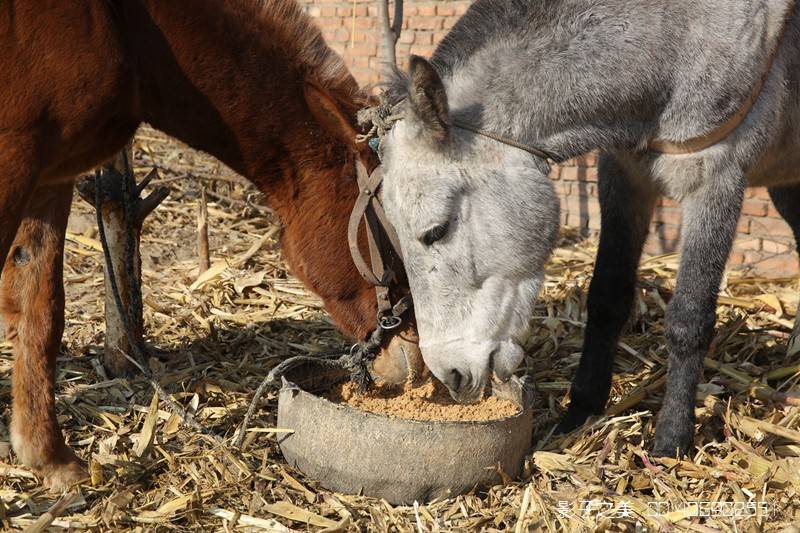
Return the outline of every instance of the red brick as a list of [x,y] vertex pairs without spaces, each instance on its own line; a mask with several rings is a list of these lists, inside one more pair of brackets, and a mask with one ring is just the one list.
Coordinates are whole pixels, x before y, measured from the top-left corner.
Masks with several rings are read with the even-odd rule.
[[578,167],[572,166],[562,166],[561,169],[560,176],[562,180],[573,181],[578,180]]
[[456,17],[448,17],[444,19],[443,24],[443,28],[447,30],[451,29],[456,23],[459,19]]
[[751,237],[738,240],[734,243],[734,248],[741,250],[758,251],[762,249],[762,240],[758,238]]
[[348,30],[344,28],[340,28],[335,31],[334,38],[337,42],[347,42],[350,38],[350,34]]
[[755,199],[751,199],[745,201],[742,208],[742,213],[746,215],[763,216],[767,214],[768,206],[767,202],[761,200]]
[[778,241],[774,240],[764,239],[762,242],[762,248],[766,253],[777,254],[781,254],[793,252],[793,248],[791,244],[785,241]]
[[351,65],[356,68],[368,68],[369,64],[369,58],[365,56],[351,56]]
[[411,28],[421,30],[437,30],[443,28],[443,19],[440,17],[411,17],[409,20],[409,24]]
[[320,8],[320,17],[336,17],[337,13],[337,8],[333,6],[323,6],[321,7]]
[[377,56],[377,46],[373,43],[358,43],[353,47],[351,48],[350,53],[357,55]]
[[738,223],[737,228],[737,233],[741,233],[748,234],[750,231],[750,221],[749,217],[741,217]]
[[760,187],[755,189],[755,197],[764,200],[770,200],[770,198],[767,189],[762,187]]
[[746,252],[742,267],[758,275],[771,276],[776,276],[791,275],[797,272],[797,258],[791,253],[777,255],[754,252]]
[[419,55],[423,57],[430,57],[433,53],[435,51],[435,47],[432,45],[414,45],[412,49],[414,54]]
[[656,222],[663,222],[678,225],[681,221],[681,211],[679,208],[665,207],[657,207],[653,213],[652,220]]
[[658,238],[669,241],[675,241],[679,240],[680,236],[680,227],[675,225],[660,223],[654,228],[653,234],[650,238]]
[[787,223],[780,219],[775,219],[763,217],[756,218],[751,218],[750,230],[752,234],[772,236],[791,236],[792,234],[790,229]]
[[767,216],[773,218],[782,218],[782,217],[779,212],[775,209],[774,205],[770,202],[768,205]]
[[597,169],[594,167],[585,167],[581,166],[578,173],[579,179],[592,182],[597,182]]
[[434,37],[432,32],[415,32],[416,37],[414,43],[416,45],[432,45],[434,42]]
[[434,17],[437,13],[436,4],[430,4],[428,5],[421,5],[417,7],[417,15],[422,16],[429,17]]
[[450,17],[454,15],[456,10],[452,3],[443,2],[437,5],[436,8],[436,13],[441,16]]
[[416,36],[416,32],[406,31],[401,33],[400,37],[398,42],[404,44],[414,44]]
[[342,19],[335,17],[323,17],[317,19],[318,26],[322,29],[334,29],[342,26]]
[[737,265],[741,265],[744,261],[744,254],[740,252],[734,251],[730,255],[728,261],[728,265],[734,266]]

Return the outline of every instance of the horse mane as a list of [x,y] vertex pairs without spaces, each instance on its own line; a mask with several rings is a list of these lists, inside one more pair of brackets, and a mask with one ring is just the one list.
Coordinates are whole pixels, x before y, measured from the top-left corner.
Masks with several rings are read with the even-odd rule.
[[267,28],[271,45],[283,51],[293,66],[308,80],[348,101],[366,102],[367,97],[365,92],[361,90],[340,56],[328,46],[320,30],[311,17],[296,0],[224,0],[230,9],[247,13],[259,24],[260,28]]

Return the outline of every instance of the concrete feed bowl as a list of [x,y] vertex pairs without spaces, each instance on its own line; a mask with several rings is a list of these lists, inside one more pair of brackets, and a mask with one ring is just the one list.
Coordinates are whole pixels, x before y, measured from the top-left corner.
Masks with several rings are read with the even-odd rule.
[[288,372],[279,395],[278,426],[295,430],[281,438],[280,447],[287,462],[332,491],[383,498],[394,504],[407,504],[456,495],[478,486],[491,486],[501,481],[497,466],[514,478],[521,474],[525,456],[530,447],[533,425],[532,407],[533,391],[528,385],[515,378],[504,384],[494,384],[492,393],[500,398],[514,401],[522,408],[515,416],[495,420],[463,422],[407,420],[370,413],[332,402],[315,394],[348,377],[344,372],[313,365],[305,365]]

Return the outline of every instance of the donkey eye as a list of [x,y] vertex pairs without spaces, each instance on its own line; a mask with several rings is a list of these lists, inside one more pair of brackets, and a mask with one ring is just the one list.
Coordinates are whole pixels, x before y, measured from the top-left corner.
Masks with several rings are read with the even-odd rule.
[[420,240],[424,245],[429,246],[438,241],[442,239],[446,236],[449,229],[449,223],[445,223],[435,226],[427,231],[426,231]]

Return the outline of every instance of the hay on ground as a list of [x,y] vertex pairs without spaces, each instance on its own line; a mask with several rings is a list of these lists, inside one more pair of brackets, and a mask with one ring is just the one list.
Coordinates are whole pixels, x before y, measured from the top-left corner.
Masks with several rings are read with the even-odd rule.
[[[447,500],[411,507],[395,507],[371,498],[330,493],[284,463],[276,442],[285,429],[276,426],[276,395],[268,393],[245,441],[244,452],[231,452],[181,426],[178,419],[155,400],[145,379],[107,379],[99,364],[103,340],[101,252],[90,207],[76,199],[66,247],[67,323],[58,371],[57,408],[68,442],[90,464],[91,482],[64,501],[41,490],[34,475],[16,463],[7,446],[12,358],[8,342],[0,345],[0,529],[122,531],[263,530],[402,531],[788,531],[800,521],[800,353],[785,350],[798,300],[797,280],[753,279],[731,273],[723,290],[716,335],[697,399],[698,430],[696,454],[688,461],[654,460],[647,453],[665,380],[664,309],[675,284],[676,255],[654,257],[643,261],[633,316],[619,348],[609,413],[569,436],[552,435],[580,355],[588,285],[597,241],[565,237],[549,264],[547,282],[534,318],[535,334],[528,343],[526,364],[538,386],[534,449],[523,480]],[[145,311],[148,338],[156,356],[149,363],[165,388],[206,426],[229,441],[234,438],[252,394],[268,370],[286,357],[341,347],[344,343],[317,301],[287,272],[279,251],[279,226],[257,191],[213,159],[180,146],[152,129],[142,128],[135,143],[136,171],[144,174],[155,164],[174,193],[146,222],[142,244]],[[195,227],[201,183],[208,189],[211,268],[198,278]]]

